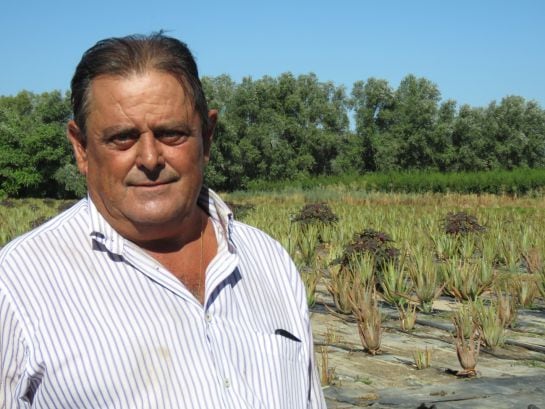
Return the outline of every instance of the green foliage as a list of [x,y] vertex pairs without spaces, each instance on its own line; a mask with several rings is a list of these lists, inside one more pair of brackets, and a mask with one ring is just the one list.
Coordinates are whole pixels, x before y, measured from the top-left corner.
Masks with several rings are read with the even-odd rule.
[[[313,73],[296,76],[288,72],[275,77],[265,76],[259,79],[245,78],[238,84],[227,75],[202,78],[202,84],[210,106],[220,112],[211,151],[211,160],[205,172],[205,183],[216,190],[229,191],[249,189],[264,190],[287,183],[310,190],[326,178],[336,178],[349,186],[380,191],[487,193],[518,195],[530,193],[543,189],[545,177],[540,169],[545,168],[545,112],[536,101],[528,101],[518,96],[508,96],[485,107],[458,106],[454,100],[442,101],[438,86],[427,79],[407,74],[395,88],[384,79],[372,78],[354,83],[349,96],[343,86],[321,81]],[[75,171],[70,147],[65,136],[65,124],[70,115],[69,97],[56,91],[40,94],[23,91],[15,96],[0,96],[0,197],[78,197],[85,193],[84,181]],[[353,118],[351,130],[349,117]]]
[[57,170],[69,162],[71,151],[64,131],[66,122],[70,116],[69,100],[66,96],[62,96],[58,91],[38,95],[24,91],[13,97],[0,97],[0,190],[10,197],[63,197],[66,193],[63,185],[58,183],[54,176]]
[[477,172],[447,173],[424,171],[400,172],[376,172],[360,175],[352,173],[332,176],[301,177],[290,181],[277,181],[255,180],[248,184],[247,189],[251,191],[274,191],[278,192],[301,189],[310,190],[327,186],[343,186],[351,190],[358,190],[370,192],[429,193],[493,194],[504,195],[541,195],[545,190],[545,169],[535,169],[521,168],[510,171],[502,170]]
[[85,177],[79,173],[76,165],[72,163],[65,163],[64,166],[57,169],[53,176],[54,180],[58,183],[59,186],[63,188],[66,193],[66,196],[83,197],[87,191]]
[[227,76],[203,79],[203,84],[208,96],[210,106],[220,110],[220,117],[215,136],[216,142],[212,149],[212,159],[207,170],[207,183],[218,190],[244,189],[255,179],[272,180],[287,180],[302,175],[331,173],[334,159],[337,155],[340,140],[348,130],[348,119],[344,89],[329,82],[321,83],[314,74],[302,75],[296,78],[291,73],[285,73],[276,78],[266,76],[261,79],[244,78],[240,84],[236,84]]

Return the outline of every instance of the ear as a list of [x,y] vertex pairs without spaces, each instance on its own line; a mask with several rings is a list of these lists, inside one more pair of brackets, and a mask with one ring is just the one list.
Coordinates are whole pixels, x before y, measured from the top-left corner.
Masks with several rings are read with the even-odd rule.
[[88,163],[86,145],[85,137],[82,132],[74,121],[70,120],[67,125],[67,136],[72,146],[79,171],[84,175],[87,175]]
[[213,140],[213,136],[218,116],[218,110],[210,110],[208,114],[208,121],[209,125],[207,130],[203,134],[203,149],[205,164],[207,164],[210,158],[210,154],[211,146]]

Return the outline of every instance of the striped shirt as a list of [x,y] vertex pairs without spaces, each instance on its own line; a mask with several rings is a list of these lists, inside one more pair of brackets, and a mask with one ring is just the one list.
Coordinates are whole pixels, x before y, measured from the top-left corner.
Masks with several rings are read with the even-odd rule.
[[207,210],[213,223],[218,243],[217,255],[207,268],[204,306],[166,269],[136,245],[120,236],[103,218],[89,199],[85,199],[40,227],[9,243],[0,253],[0,408],[232,408],[326,408],[314,364],[313,345],[304,289],[292,260],[278,243],[259,230],[233,220],[228,208],[211,190],[202,189],[198,205]]

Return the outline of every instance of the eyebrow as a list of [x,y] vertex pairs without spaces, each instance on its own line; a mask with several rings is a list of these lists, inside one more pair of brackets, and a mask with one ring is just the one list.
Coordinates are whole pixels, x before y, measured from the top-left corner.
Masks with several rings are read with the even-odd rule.
[[115,135],[126,134],[135,133],[139,133],[139,129],[133,126],[117,125],[113,125],[115,126],[108,127],[102,130],[102,137],[106,139]]
[[[151,127],[151,130],[154,134],[159,133],[171,131],[180,131],[188,133],[192,133],[194,129],[190,124],[185,121],[174,121],[172,122],[168,122]],[[140,131],[137,127],[128,125],[115,125],[106,128],[102,131],[102,135],[106,138],[116,135],[123,134],[130,134],[135,133],[140,134]]]
[[192,133],[193,131],[193,127],[191,127],[188,123],[184,122],[172,122],[174,123],[170,123],[160,124],[151,128],[151,129],[154,134],[164,132],[174,131],[178,131],[186,133]]

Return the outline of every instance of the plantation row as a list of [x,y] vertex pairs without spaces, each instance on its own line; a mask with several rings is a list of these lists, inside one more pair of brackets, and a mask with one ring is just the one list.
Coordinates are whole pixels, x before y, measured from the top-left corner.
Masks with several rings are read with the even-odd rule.
[[534,169],[523,168],[510,171],[501,170],[482,172],[440,173],[442,172],[420,171],[406,172],[368,173],[361,175],[349,174],[334,176],[302,177],[292,181],[254,181],[249,184],[248,190],[257,192],[278,191],[311,190],[330,186],[343,187],[350,191],[365,191],[411,193],[442,193],[479,194],[483,193],[500,195],[504,194],[513,195],[541,195],[545,190],[545,169]]
[[[503,347],[512,329],[517,327],[517,310],[545,304],[545,241],[541,233],[545,227],[545,210],[540,200],[526,198],[522,200],[496,196],[426,195],[396,195],[370,194],[366,196],[347,193],[328,203],[305,203],[308,198],[317,199],[321,195],[314,192],[309,196],[301,192],[298,196],[265,195],[254,200],[255,208],[244,208],[245,220],[268,231],[283,243],[296,261],[306,286],[309,307],[316,303],[315,292],[318,285],[325,285],[335,304],[329,307],[336,314],[354,316],[363,348],[373,355],[381,352],[382,322],[381,302],[398,310],[401,331],[414,331],[417,315],[431,313],[439,297],[455,299],[460,307],[451,314],[454,343],[461,367],[459,376],[474,376],[480,348],[495,349]],[[261,201],[267,196],[273,204],[268,206]],[[232,198],[242,201],[249,195],[240,195]],[[330,194],[323,192],[323,197],[331,198]],[[418,359],[425,360],[425,354]]]

